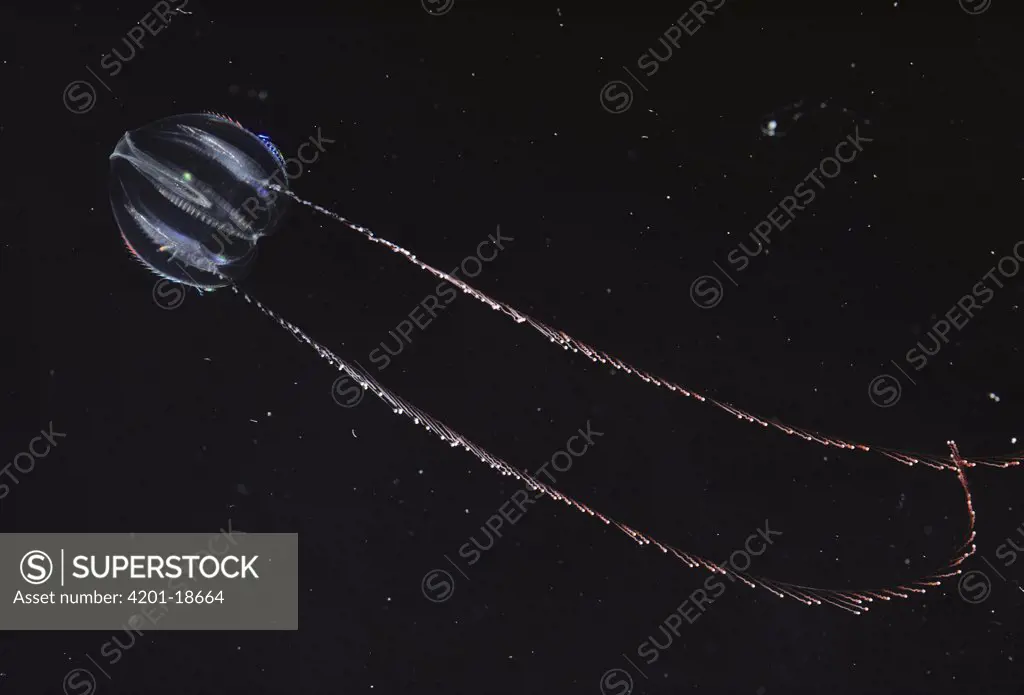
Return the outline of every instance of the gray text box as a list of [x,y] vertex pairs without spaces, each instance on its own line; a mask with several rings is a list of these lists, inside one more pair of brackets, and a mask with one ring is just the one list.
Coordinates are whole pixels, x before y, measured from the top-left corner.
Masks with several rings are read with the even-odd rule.
[[126,627],[137,630],[298,630],[298,534],[263,534],[223,531],[213,534],[0,534],[0,630],[114,630]]

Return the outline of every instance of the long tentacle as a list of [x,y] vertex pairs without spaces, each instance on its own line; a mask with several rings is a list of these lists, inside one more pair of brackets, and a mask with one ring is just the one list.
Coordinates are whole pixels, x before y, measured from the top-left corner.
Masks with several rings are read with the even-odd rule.
[[[924,454],[860,443],[823,434],[762,417],[710,396],[639,369],[624,361],[577,339],[477,290],[465,282],[424,262],[411,252],[392,242],[376,235],[370,230],[314,203],[301,198],[288,189],[272,184],[272,188],[360,233],[367,239],[405,257],[409,261],[438,278],[447,281],[468,295],[513,319],[516,323],[525,324],[564,349],[582,354],[593,362],[613,366],[650,384],[714,406],[742,420],[766,427],[772,427],[787,434],[823,445],[864,452],[874,451],[892,460],[911,466],[920,463],[935,469],[956,471],[957,467],[945,457],[933,454]],[[1019,466],[1022,458],[1019,454],[973,458],[961,461],[960,465],[967,467],[982,466],[1005,468]]]
[[368,374],[343,360],[333,352],[232,284],[232,289],[291,334],[299,341],[308,344],[326,361],[349,376],[390,406],[395,414],[406,417],[452,447],[460,446],[503,475],[511,476],[533,490],[619,529],[640,546],[655,546],[664,553],[670,554],[691,568],[699,568],[741,581],[751,588],[759,588],[769,591],[778,597],[795,599],[806,605],[831,605],[859,615],[868,610],[870,604],[877,600],[888,601],[894,598],[906,599],[912,594],[924,593],[927,588],[940,586],[943,581],[960,573],[959,566],[975,552],[975,515],[969,486],[964,470],[966,463],[960,456],[954,442],[948,442],[952,452],[949,464],[942,469],[955,471],[965,496],[968,518],[968,527],[965,541],[950,561],[938,571],[914,581],[890,587],[868,590],[831,589],[807,586],[747,574],[684,551],[603,514],[535,478],[525,471],[509,464],[381,385]]

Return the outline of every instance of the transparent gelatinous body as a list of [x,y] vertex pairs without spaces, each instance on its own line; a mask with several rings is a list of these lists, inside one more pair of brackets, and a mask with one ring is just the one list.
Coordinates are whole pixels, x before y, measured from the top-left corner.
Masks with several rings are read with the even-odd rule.
[[[691,568],[699,568],[808,605],[830,605],[860,615],[874,605],[924,592],[962,574],[961,565],[976,552],[976,516],[966,470],[976,467],[1017,468],[1024,460],[1019,454],[967,459],[961,455],[955,442],[948,439],[949,455],[922,454],[831,436],[764,417],[639,368],[472,287],[467,282],[420,259],[415,253],[332,211],[300,197],[286,187],[282,158],[273,146],[226,118],[204,115],[171,118],[125,135],[113,156],[113,206],[128,247],[156,273],[209,290],[229,283],[232,290],[346,376],[387,404],[395,415],[404,416],[450,447],[461,447],[504,476],[512,477],[537,494],[558,501],[621,531],[638,545],[658,549]],[[623,373],[653,386],[716,408],[740,420],[814,444],[850,452],[873,453],[905,465],[920,464],[955,476],[962,490],[967,521],[965,538],[944,564],[917,579],[866,589],[815,587],[748,574],[729,563],[718,564],[674,546],[600,512],[500,458],[384,386],[355,363],[351,364],[232,283],[238,269],[244,267],[260,236],[274,230],[288,198],[326,216],[480,302],[564,350],[582,355],[595,364],[611,365]],[[805,113],[802,101],[768,117],[764,123],[765,136],[780,137]],[[238,245],[219,250],[211,237],[224,234]],[[832,109],[825,112],[849,118],[849,109]],[[816,114],[829,109],[828,102],[818,102]],[[501,249],[499,240],[489,240]]]
[[229,118],[209,113],[170,116],[124,134],[111,155],[110,202],[124,241],[132,254],[153,272],[168,279],[205,290],[226,286],[239,279],[251,264],[259,238],[274,231],[282,219],[288,199],[270,187],[287,188],[281,154],[265,136],[257,136]]

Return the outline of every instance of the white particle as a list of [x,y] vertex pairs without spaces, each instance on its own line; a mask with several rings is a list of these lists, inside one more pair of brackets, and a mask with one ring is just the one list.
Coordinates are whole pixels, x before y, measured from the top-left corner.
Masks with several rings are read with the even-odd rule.
[[1000,397],[996,394],[992,392],[988,393],[988,397],[992,400],[997,403],[1000,402]]

